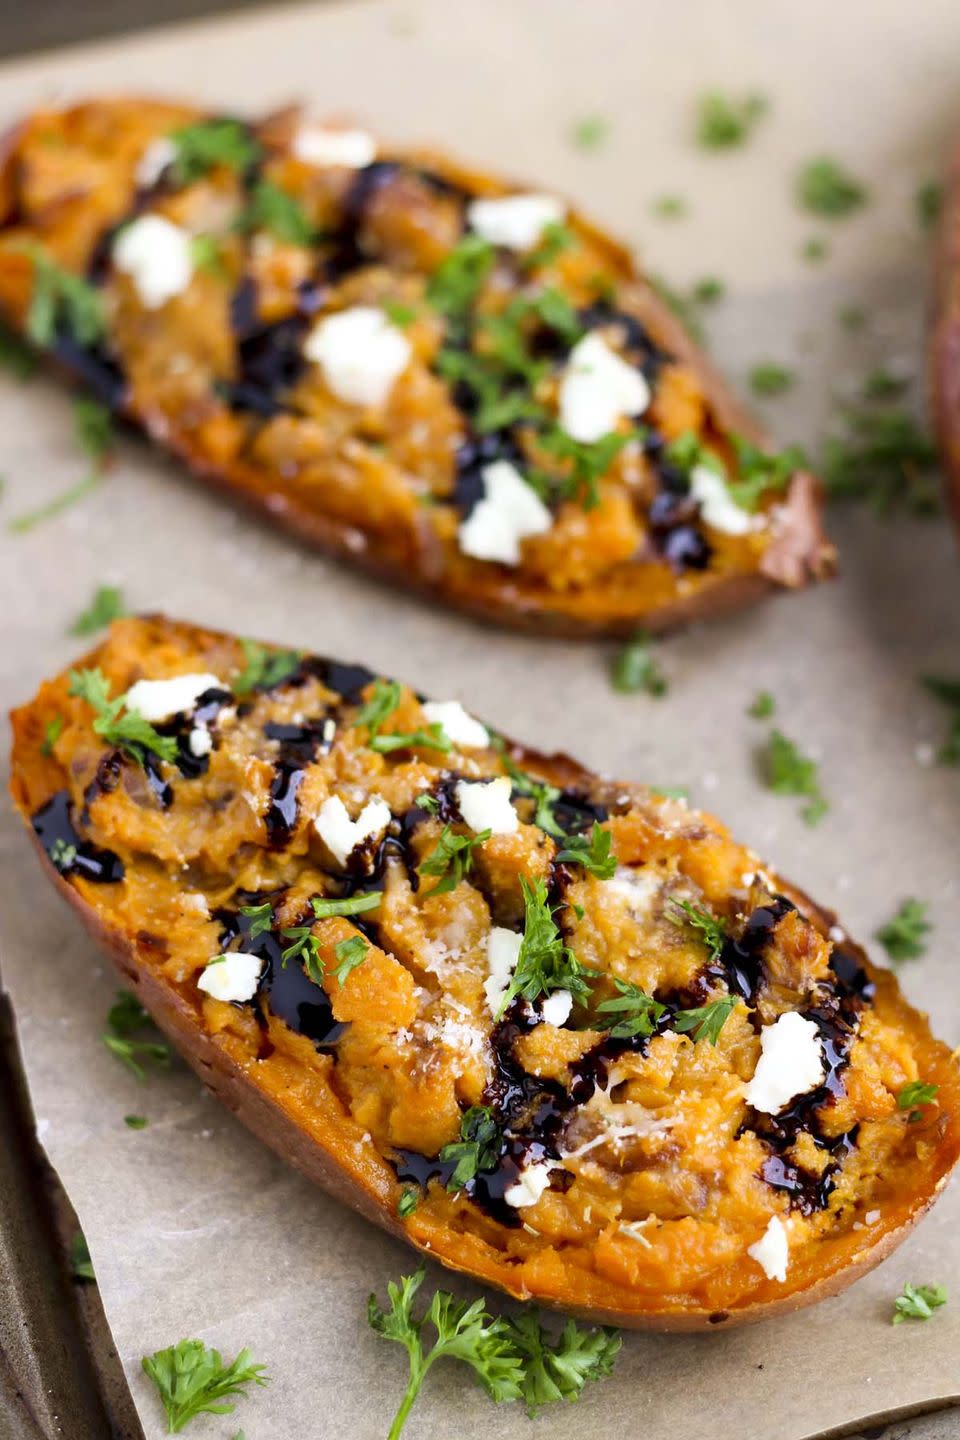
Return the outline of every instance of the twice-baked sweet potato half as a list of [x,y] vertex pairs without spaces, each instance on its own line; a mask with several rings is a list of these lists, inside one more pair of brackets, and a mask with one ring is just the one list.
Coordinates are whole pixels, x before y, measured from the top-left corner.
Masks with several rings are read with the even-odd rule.
[[244,1122],[294,1164],[367,1216],[445,1264],[521,1297],[625,1325],[679,1328],[758,1318],[838,1290],[892,1249],[936,1196],[960,1151],[960,1074],[954,1059],[902,997],[892,974],[874,968],[823,912],[768,871],[713,818],[641,787],[603,781],[564,757],[543,757],[496,736],[453,701],[431,702],[358,666],[273,650],[168,620],[116,621],[105,643],[14,714],[13,795],[49,873],[183,1055]]
[[820,531],[818,487],[794,453],[767,454],[757,433],[625,251],[551,195],[515,190],[437,155],[380,148],[366,132],[321,127],[291,110],[254,126],[155,101],[113,100],[34,114],[9,135],[0,173],[0,314],[204,478],[236,491],[303,537],[460,608],[506,623],[575,634],[657,629],[747,602],[773,586],[796,587],[831,570],[833,552]]

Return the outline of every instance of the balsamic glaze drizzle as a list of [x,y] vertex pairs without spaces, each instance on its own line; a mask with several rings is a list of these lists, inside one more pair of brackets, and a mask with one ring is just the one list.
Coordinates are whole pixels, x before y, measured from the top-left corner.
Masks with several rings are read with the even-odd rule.
[[123,861],[114,852],[100,848],[83,839],[74,827],[69,793],[65,788],[53,796],[32,816],[32,826],[46,853],[62,875],[73,874],[98,883],[116,883],[124,879]]

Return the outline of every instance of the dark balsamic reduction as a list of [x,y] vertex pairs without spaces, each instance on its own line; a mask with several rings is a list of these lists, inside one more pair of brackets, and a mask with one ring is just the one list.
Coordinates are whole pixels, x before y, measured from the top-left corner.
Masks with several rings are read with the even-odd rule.
[[[47,854],[61,874],[75,874],[98,883],[117,883],[124,878],[124,864],[114,852],[97,847],[82,838],[73,825],[69,792],[65,789],[58,792],[32,816],[32,826]],[[69,846],[70,861],[66,864],[62,857],[54,861],[53,852],[55,847],[59,850]]]
[[[249,411],[264,418],[271,418],[284,408],[284,396],[299,380],[307,364],[302,352],[307,323],[302,315],[295,315],[267,327],[256,330],[237,342],[237,378],[221,386],[225,397],[235,409]],[[235,303],[247,304],[246,296],[238,302],[235,294]]]
[[124,401],[127,389],[127,382],[119,364],[99,345],[81,345],[76,339],[61,328],[57,331],[52,347],[52,352],[76,378],[83,382],[89,391],[114,413],[120,409]]
[[333,248],[324,265],[325,276],[335,283],[354,270],[371,263],[372,256],[362,247],[362,233],[368,207],[379,190],[405,175],[414,176],[437,195],[463,197],[467,194],[457,185],[431,170],[397,161],[383,160],[374,162],[357,170],[343,201],[339,227],[333,239]]
[[265,737],[277,741],[279,748],[269,795],[269,803],[265,818],[265,822],[269,844],[276,849],[282,848],[289,842],[297,821],[299,791],[306,769],[322,751],[329,749],[330,741],[324,738],[328,717],[319,717],[300,724],[282,724],[268,723],[264,729]]

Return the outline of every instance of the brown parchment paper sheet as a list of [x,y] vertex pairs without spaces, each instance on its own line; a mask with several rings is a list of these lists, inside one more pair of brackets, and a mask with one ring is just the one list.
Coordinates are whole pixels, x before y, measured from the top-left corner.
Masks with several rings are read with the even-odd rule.
[[[113,89],[178,93],[237,108],[315,96],[320,114],[355,114],[397,138],[448,143],[474,159],[562,189],[629,237],[678,285],[716,273],[732,293],[709,317],[712,350],[735,378],[760,359],[798,365],[796,392],[765,407],[778,438],[816,443],[830,402],[879,361],[919,369],[927,246],[911,213],[915,183],[936,173],[960,116],[960,11],[952,0],[793,3],[789,0],[548,0],[373,0],[348,6],[277,9],[0,68],[0,121],[43,100]],[[499,728],[546,748],[564,748],[614,775],[684,785],[801,885],[838,910],[852,933],[868,937],[906,895],[929,899],[936,928],[927,958],[903,969],[906,988],[949,1042],[960,1041],[956,954],[960,774],[920,763],[946,718],[914,682],[918,671],[958,671],[960,562],[944,523],[880,525],[865,511],[834,519],[845,562],[841,581],[674,639],[661,650],[672,688],[664,701],[613,694],[605,676],[610,651],[487,632],[386,591],[270,532],[197,488],[144,446],[124,442],[108,482],[81,506],[21,537],[0,531],[0,681],[4,710],[77,652],[65,629],[99,583],[121,582],[130,603],[370,663],[441,697],[456,696]],[[163,1433],[157,1405],[138,1368],[141,1354],[196,1333],[230,1354],[249,1344],[273,1378],[231,1418],[198,1420],[191,1435],[256,1439],[383,1436],[405,1381],[402,1353],[367,1330],[365,1296],[414,1264],[412,1255],[292,1175],[178,1069],[143,1088],[104,1051],[98,1037],[115,984],[46,884],[5,806],[1,823],[3,976],[14,998],[42,1138],[79,1211],[121,1355],[151,1440]],[[437,1368],[408,1427],[413,1437],[568,1437],[618,1432],[688,1440],[797,1440],[852,1421],[960,1396],[960,1192],[955,1185],[898,1255],[839,1299],[767,1326],[694,1338],[627,1336],[615,1376],[532,1426],[518,1406],[496,1409],[455,1368]],[[2,515],[11,517],[79,477],[66,398],[43,379],[26,388],[0,383],[0,469],[8,477]],[[774,692],[784,729],[819,757],[831,812],[816,831],[801,823],[798,803],[763,790],[751,762],[765,729],[743,713],[759,688]],[[789,177],[802,158],[835,152],[872,187],[870,209],[836,226],[815,225],[792,205]],[[693,100],[707,86],[769,93],[772,112],[743,151],[705,154],[691,142]],[[892,1299],[905,1280],[951,1285],[953,1301],[927,1325],[889,1326]],[[609,142],[591,155],[570,146],[570,124],[595,111],[611,121]],[[667,191],[689,197],[691,218],[671,224],[650,217],[650,200]],[[832,256],[816,268],[797,258],[804,240],[828,230]],[[872,320],[856,337],[837,325],[837,308],[865,304]],[[124,1128],[129,1111],[150,1117],[144,1132]]]

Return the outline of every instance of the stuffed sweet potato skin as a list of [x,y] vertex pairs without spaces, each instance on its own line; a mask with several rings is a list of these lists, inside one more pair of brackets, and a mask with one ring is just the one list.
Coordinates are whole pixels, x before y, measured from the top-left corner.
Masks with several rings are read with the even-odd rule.
[[[534,1284],[487,1242],[488,1230],[473,1231],[451,1224],[447,1210],[425,1202],[405,1220],[398,1218],[396,1177],[357,1126],[347,1124],[327,1085],[305,1086],[286,1060],[273,1072],[274,1055],[252,1068],[222,1043],[224,1032],[208,1033],[194,1002],[158,970],[147,926],[115,925],[50,863],[48,852],[38,842],[30,820],[56,786],[56,763],[41,754],[38,742],[53,711],[54,689],[46,687],[38,702],[14,714],[13,794],[50,876],[149,1011],[204,1081],[254,1132],[308,1176],[369,1219],[443,1263],[525,1301],[530,1299],[596,1320],[640,1328],[694,1330],[756,1320],[809,1303],[840,1290],[877,1263],[897,1245],[940,1192],[959,1153],[960,1080],[955,1059],[930,1035],[925,1018],[906,1005],[891,974],[874,969],[855,945],[844,941],[844,954],[876,987],[875,1016],[907,1052],[923,1080],[938,1087],[937,1110],[908,1130],[920,1148],[892,1177],[870,1220],[824,1236],[814,1249],[791,1262],[790,1285],[762,1281],[748,1301],[719,1307],[692,1303],[658,1304],[654,1296],[572,1268],[568,1274],[547,1266]],[[511,745],[512,763],[563,792],[644,803],[648,793],[634,787],[607,785],[564,756],[548,757]],[[765,877],[812,927],[805,948],[829,933],[835,919],[792,888],[769,876]],[[195,636],[201,654],[224,638],[171,625],[181,643]]]
[[[418,358],[383,414],[335,405],[312,381],[279,398],[284,409],[267,422],[224,401],[221,388],[245,377],[239,342],[223,327],[227,306],[216,288],[234,284],[233,316],[251,264],[262,270],[267,262],[238,254],[236,236],[225,237],[223,275],[195,275],[189,293],[197,321],[177,317],[179,300],[131,320],[129,287],[116,286],[103,236],[155,204],[178,219],[188,211],[182,195],[152,197],[132,188],[138,145],[205,117],[187,107],[117,99],[31,117],[8,135],[0,171],[0,311],[19,328],[28,325],[34,277],[28,247],[38,243],[70,271],[95,270],[108,289],[110,324],[122,337],[121,371],[133,364],[139,378],[126,384],[112,372],[114,333],[98,359],[114,408],[177,456],[198,478],[242,499],[307,542],[486,621],[561,635],[628,634],[641,624],[654,632],[742,607],[775,588],[797,588],[832,571],[835,556],[821,529],[819,484],[797,468],[763,500],[753,533],[705,534],[693,507],[659,497],[660,512],[674,508],[680,544],[667,556],[672,531],[651,520],[657,464],[627,447],[602,475],[600,505],[592,510],[568,499],[553,505],[553,529],[523,541],[517,565],[478,559],[460,549],[455,515],[466,515],[462,471],[450,468],[476,439],[469,415],[457,408],[437,378],[436,320],[420,315],[411,331]],[[616,297],[616,313],[641,326],[669,373],[666,399],[654,398],[655,428],[668,443],[696,430],[733,467],[731,436],[762,446],[762,436],[624,249],[571,209],[565,222],[589,260],[547,265],[541,283],[589,311],[586,273],[595,269]],[[413,269],[400,243],[320,293],[335,308],[377,300],[384,289],[420,305],[442,248],[431,233]],[[381,162],[402,172],[398,188],[416,173],[464,197],[504,195],[505,185],[432,152],[418,151]],[[284,155],[298,121],[292,112],[270,118],[250,131],[271,148],[271,172],[313,197],[313,182]],[[76,347],[53,346],[54,364],[89,382],[90,362]],[[277,285],[258,324],[289,326],[290,297]],[[182,384],[163,370],[168,361],[181,367],[192,342],[203,354]],[[495,435],[505,456],[533,442],[515,425]],[[229,176],[193,208],[219,212],[230,197]],[[301,274],[304,251],[286,245],[276,263]],[[51,164],[48,129],[68,159]],[[510,281],[514,295],[525,285],[523,265]],[[430,444],[410,439],[426,426]],[[76,150],[79,177],[68,169]]]

